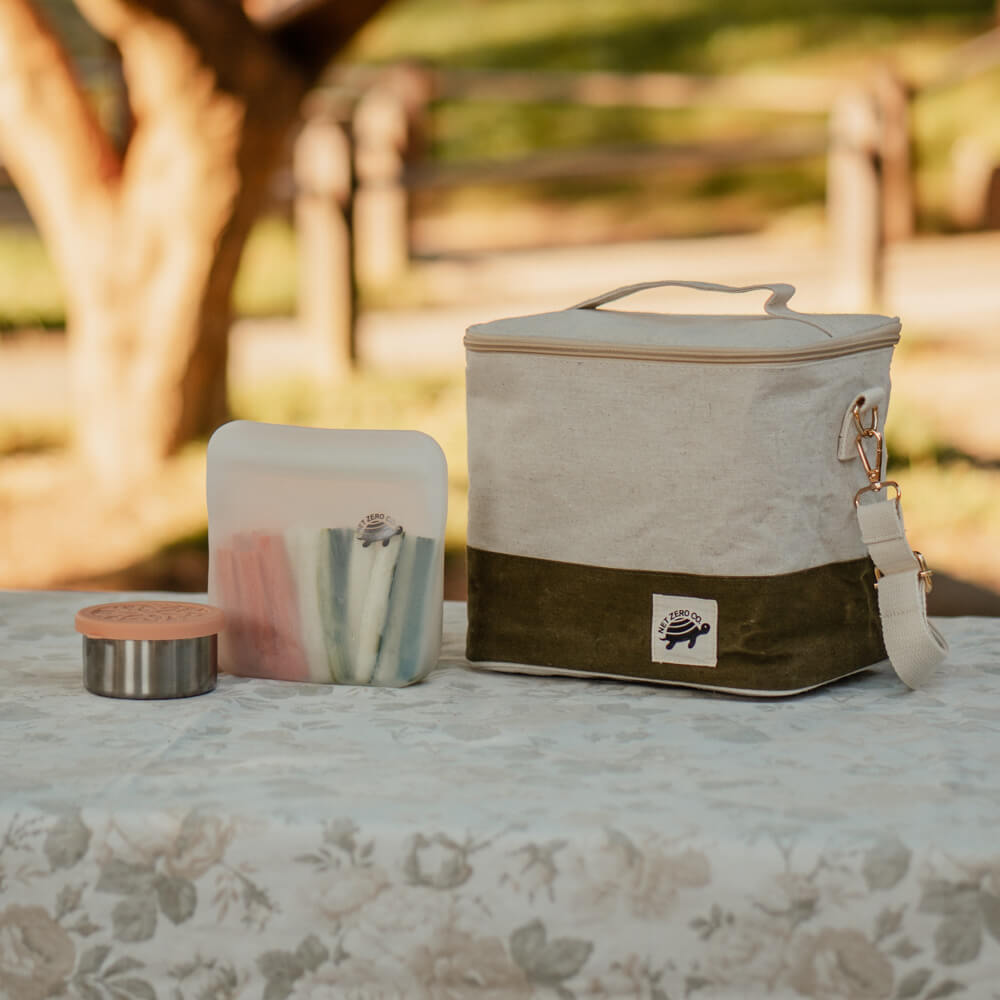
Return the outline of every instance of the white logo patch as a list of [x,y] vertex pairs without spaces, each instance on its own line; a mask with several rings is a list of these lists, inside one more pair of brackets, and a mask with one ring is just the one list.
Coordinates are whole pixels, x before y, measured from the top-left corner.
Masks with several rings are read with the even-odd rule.
[[654,594],[652,604],[651,641],[651,658],[653,662],[713,667],[717,666],[717,642],[718,606],[716,601],[682,596]]

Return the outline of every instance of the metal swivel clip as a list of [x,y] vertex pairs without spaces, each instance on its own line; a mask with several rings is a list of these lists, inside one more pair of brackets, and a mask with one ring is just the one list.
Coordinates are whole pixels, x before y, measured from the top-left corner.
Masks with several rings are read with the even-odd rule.
[[[878,430],[878,408],[873,406],[871,412],[871,421],[867,426],[862,421],[860,404],[856,403],[852,408],[852,412],[857,430],[856,447],[869,483],[860,489],[855,496],[855,508],[859,507],[864,494],[870,492],[878,494],[884,489],[891,487],[895,492],[895,502],[898,511],[900,506],[901,491],[898,482],[880,479],[884,460],[883,434]],[[933,573],[921,552],[913,551],[919,570],[918,577],[922,583],[926,594],[930,593],[933,585],[932,580]],[[869,460],[865,447],[866,439],[875,439],[875,454],[874,463]],[[876,586],[884,574],[877,566],[875,570]]]
[[[868,479],[868,484],[859,490],[854,499],[855,507],[859,506],[863,495],[868,492],[879,493],[886,488],[894,488],[896,496],[895,500],[898,508],[902,491],[896,481],[880,479],[884,460],[884,450],[883,435],[878,429],[878,406],[872,406],[870,423],[866,426],[862,420],[860,403],[856,403],[851,410],[858,433],[855,442],[857,451]],[[875,443],[875,453],[874,462],[870,461],[865,448],[866,439],[873,439]]]

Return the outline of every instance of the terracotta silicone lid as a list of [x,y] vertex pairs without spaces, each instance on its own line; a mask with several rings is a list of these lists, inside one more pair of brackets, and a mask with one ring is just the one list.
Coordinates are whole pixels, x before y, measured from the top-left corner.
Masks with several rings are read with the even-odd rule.
[[89,638],[121,640],[166,640],[204,637],[220,632],[225,624],[222,611],[210,605],[188,602],[158,601],[132,601],[109,603],[86,607],[77,612],[75,619],[75,629]]

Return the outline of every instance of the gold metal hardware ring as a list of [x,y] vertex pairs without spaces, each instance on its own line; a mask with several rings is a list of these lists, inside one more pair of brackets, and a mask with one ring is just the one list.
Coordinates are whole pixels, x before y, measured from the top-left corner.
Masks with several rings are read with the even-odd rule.
[[[921,552],[915,550],[913,553],[920,568],[918,577],[923,583],[925,594],[929,594],[933,588],[933,570],[930,569],[925,558]],[[885,574],[877,567],[875,567],[875,587],[877,590],[879,581]]]
[[896,493],[895,502],[898,510],[900,506],[901,494],[901,489],[897,481],[881,481],[873,482],[859,490],[855,496],[854,503],[857,509],[860,505],[862,495],[869,492],[878,493],[885,488],[892,487]]

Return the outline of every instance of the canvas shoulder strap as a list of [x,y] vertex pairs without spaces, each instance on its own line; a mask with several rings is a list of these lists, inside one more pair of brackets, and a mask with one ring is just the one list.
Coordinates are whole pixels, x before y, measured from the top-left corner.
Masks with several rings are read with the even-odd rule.
[[[948,652],[947,642],[926,616],[926,595],[931,589],[931,573],[921,553],[913,551],[907,539],[902,515],[899,484],[885,478],[886,459],[882,436],[878,428],[878,406],[870,405],[868,422],[861,416],[865,400],[861,396],[848,412],[856,430],[855,446],[869,482],[857,492],[854,500],[860,532],[876,570],[878,603],[886,652],[898,676],[912,689],[928,682]],[[870,457],[872,443],[875,453]]]
[[877,597],[886,652],[897,674],[910,688],[917,688],[928,682],[947,653],[948,647],[944,638],[927,618],[926,595],[931,585],[931,574],[921,554],[912,549],[907,540],[897,493],[895,500],[886,499],[857,504],[857,515],[862,537],[877,571]]

